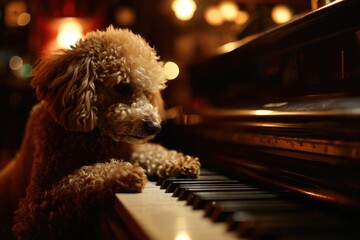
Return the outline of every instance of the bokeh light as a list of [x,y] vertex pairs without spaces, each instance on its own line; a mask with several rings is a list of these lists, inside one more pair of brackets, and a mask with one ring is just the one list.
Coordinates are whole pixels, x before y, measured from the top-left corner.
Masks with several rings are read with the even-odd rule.
[[192,18],[197,7],[195,2],[192,0],[174,0],[171,7],[175,14],[178,19],[184,21],[190,20]]
[[222,14],[217,6],[211,6],[207,7],[204,13],[204,17],[207,23],[214,26],[219,26],[223,24],[224,23],[224,19]]
[[4,13],[4,22],[6,26],[11,27],[15,27],[22,26],[18,24],[19,18],[22,13],[26,13],[27,9],[27,5],[25,1],[5,1],[7,2],[5,6]]
[[236,19],[238,12],[238,7],[236,3],[232,1],[221,1],[219,5],[219,9],[223,17],[226,21],[233,21]]
[[115,19],[117,23],[123,26],[129,26],[133,25],[136,19],[135,11],[132,8],[128,7],[122,7],[118,9],[117,10],[115,14]]
[[173,62],[169,61],[164,64],[164,69],[165,75],[168,80],[172,80],[176,78],[179,75],[180,71],[180,70],[177,64]]
[[24,12],[22,13],[18,16],[17,23],[20,26],[24,26],[28,25],[31,19],[31,15],[28,13]]
[[236,24],[241,25],[245,24],[249,19],[249,13],[245,11],[239,10],[236,18],[235,21]]
[[290,20],[291,20],[293,14],[290,8],[285,5],[277,5],[272,9],[271,16],[275,23],[279,24],[287,22]]
[[32,69],[32,65],[31,65],[27,63],[26,64],[22,64],[24,65],[19,69],[19,77],[24,78],[28,78],[30,73]]
[[83,29],[82,25],[78,22],[71,18],[69,18],[60,24],[58,33],[57,38],[57,44],[62,48],[70,48],[70,46],[75,44],[83,35]]
[[20,69],[23,65],[23,59],[20,57],[15,55],[10,58],[9,65],[10,69],[15,71]]

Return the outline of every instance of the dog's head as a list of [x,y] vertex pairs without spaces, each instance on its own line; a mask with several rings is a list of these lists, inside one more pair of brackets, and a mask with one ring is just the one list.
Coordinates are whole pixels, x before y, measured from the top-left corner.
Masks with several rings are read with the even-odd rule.
[[128,30],[109,28],[104,31],[89,32],[83,39],[79,41],[71,48],[41,59],[31,73],[32,78],[32,85],[36,90],[37,98],[44,101],[51,115],[61,126],[70,131],[89,132],[97,128],[104,134],[111,137],[115,140],[136,143],[144,142],[154,137],[160,131],[163,112],[163,102],[159,91],[164,89],[166,80],[163,71],[163,64],[159,62],[155,50],[148,45],[144,39]]

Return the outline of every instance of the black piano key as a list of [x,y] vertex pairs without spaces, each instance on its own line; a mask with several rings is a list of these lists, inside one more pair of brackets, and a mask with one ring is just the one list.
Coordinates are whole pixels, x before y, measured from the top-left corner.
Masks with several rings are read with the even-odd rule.
[[219,175],[219,173],[208,169],[201,169],[200,174],[200,176],[210,176]]
[[213,176],[215,178],[225,179],[229,178],[223,175],[220,175],[216,172],[206,169],[201,169],[199,177],[191,178],[185,178],[169,177],[170,178],[163,177],[159,177],[157,180],[156,184],[157,186],[161,186],[164,181],[164,180],[169,179],[169,180],[174,179],[201,179],[205,177],[208,177]]
[[166,186],[166,193],[173,193],[179,184],[189,184],[193,183],[200,184],[207,184],[226,183],[241,183],[237,180],[226,179],[224,180],[218,179],[218,180],[208,178],[210,179],[204,179],[193,181],[195,180],[179,180],[169,181],[168,185],[167,183]]
[[156,182],[156,186],[161,186],[162,182],[167,178],[161,177],[159,177]]
[[215,192],[211,193],[201,192],[194,192],[190,194],[187,200],[187,204],[192,205],[194,209],[197,209],[204,208],[207,203],[213,201],[217,201],[221,200],[225,201],[236,200],[240,201],[243,200],[249,200],[272,199],[277,199],[279,195],[273,194],[272,194],[262,191],[248,191],[244,190],[246,191],[224,192]]
[[171,177],[163,179],[160,189],[166,189],[170,183],[171,184],[172,182],[185,181],[192,181],[190,182],[199,181],[217,180],[229,180],[229,178],[225,176],[217,175],[212,175],[208,176],[200,176],[196,178],[181,178]]
[[[274,187],[265,189],[253,186],[242,179],[231,179],[211,171],[202,171],[201,175],[197,178],[170,178],[162,179],[161,185],[166,186],[167,192],[173,192],[173,196],[182,200],[186,198],[187,202],[191,203],[195,209],[203,208],[205,215],[215,222],[227,220],[229,230],[236,231],[241,238],[260,239],[339,239],[339,223],[335,221],[320,218],[316,215],[310,214],[312,212],[300,205],[284,200],[283,196],[288,195],[287,191],[282,191]],[[354,232],[355,226],[352,228],[343,223],[342,229],[346,230],[347,236],[359,236],[358,232]],[[243,216],[239,221],[239,214]],[[336,236],[333,238],[326,238],[331,236]],[[331,233],[327,235],[327,231]]]
[[192,182],[200,179],[198,178],[180,178],[170,177],[168,178],[164,178],[161,183],[160,188],[161,189],[166,189],[168,185],[172,182],[177,181],[187,181]]
[[286,212],[301,211],[302,207],[298,205],[286,201],[280,200],[275,200],[272,199],[268,200],[234,201],[213,201],[205,205],[205,216],[209,216],[215,222],[222,221],[226,220],[227,217],[235,212],[240,211],[266,212]]
[[291,212],[252,212],[240,211],[234,213],[231,217],[233,222],[231,223],[235,228],[240,238],[241,237],[248,237],[252,239],[273,238],[281,237],[281,236],[297,234],[303,232],[320,232],[333,231],[335,228],[350,227],[345,223],[336,219],[318,215],[308,212],[301,212],[297,211]]
[[222,191],[226,192],[237,191],[243,191],[248,190],[246,191],[251,191],[260,190],[257,188],[246,185],[235,184],[232,186],[228,186],[230,185],[224,186],[203,186],[200,188],[194,187],[183,188],[181,192],[178,197],[179,197],[179,200],[186,200],[189,194],[190,194],[193,192],[218,192]]
[[199,184],[195,182],[194,183],[188,184],[179,184],[175,189],[172,195],[172,197],[180,197],[180,196],[185,189],[190,188],[194,188],[201,189],[205,187],[210,188],[210,187],[217,188],[227,187],[238,186],[243,186],[248,185],[246,186],[253,187],[251,186],[246,184],[235,182],[225,183],[219,182],[221,183],[205,184]]

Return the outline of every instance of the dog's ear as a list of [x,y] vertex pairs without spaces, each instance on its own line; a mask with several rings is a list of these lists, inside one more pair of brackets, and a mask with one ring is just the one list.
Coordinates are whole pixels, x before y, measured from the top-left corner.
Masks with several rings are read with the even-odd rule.
[[45,101],[52,116],[61,126],[70,131],[79,131],[86,132],[90,131],[95,127],[97,118],[95,105],[96,99],[94,80],[96,76],[95,67],[93,62],[90,56],[77,54],[71,49],[41,59],[31,73],[32,80],[31,84],[36,90],[36,94],[39,100]]

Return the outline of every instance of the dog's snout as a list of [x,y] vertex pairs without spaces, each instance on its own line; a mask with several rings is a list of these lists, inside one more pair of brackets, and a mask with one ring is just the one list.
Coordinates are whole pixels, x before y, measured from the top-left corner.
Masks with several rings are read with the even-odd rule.
[[148,133],[154,135],[152,134],[156,134],[160,132],[161,130],[161,124],[150,120],[146,120],[145,123],[145,128]]

